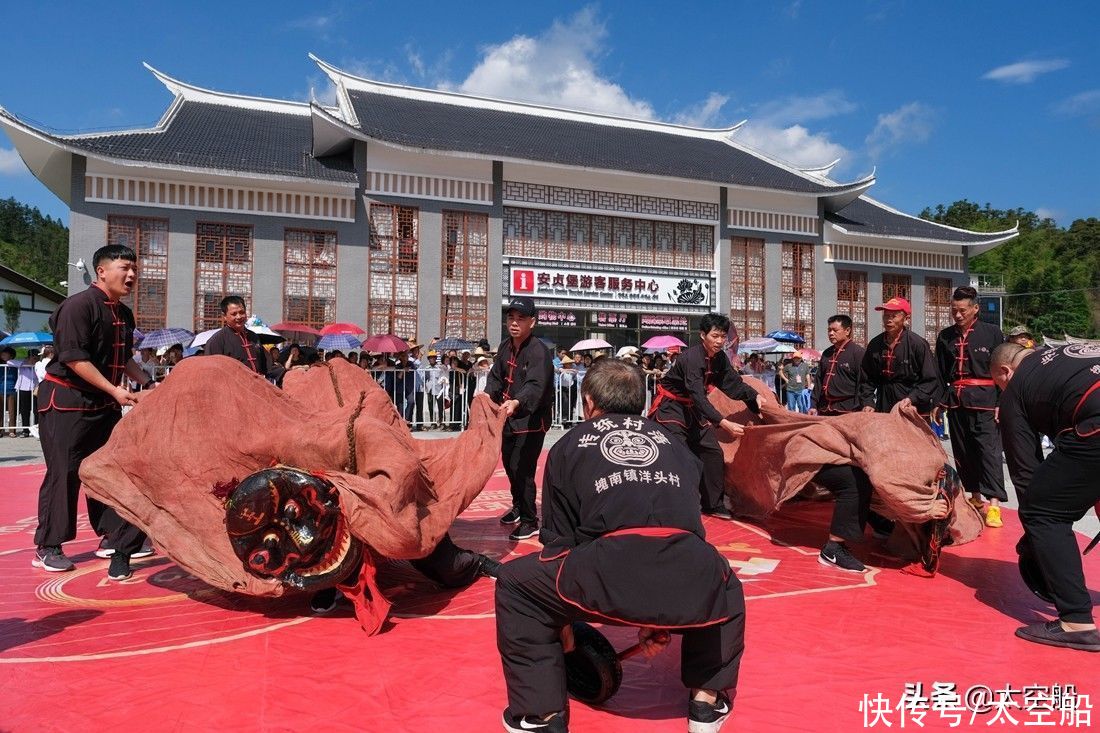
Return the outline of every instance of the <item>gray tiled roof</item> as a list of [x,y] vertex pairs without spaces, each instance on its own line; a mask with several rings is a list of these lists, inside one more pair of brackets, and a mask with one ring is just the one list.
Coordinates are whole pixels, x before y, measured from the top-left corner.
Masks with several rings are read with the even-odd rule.
[[86,137],[63,137],[59,139],[76,148],[116,158],[190,167],[208,168],[339,182],[356,182],[357,178],[350,156],[334,156],[315,158],[311,155],[312,139],[312,123],[309,115],[282,114],[277,112],[242,108],[185,100],[163,131],[111,134]]
[[877,205],[864,197],[860,197],[846,207],[835,213],[826,213],[826,219],[848,231],[856,234],[879,235],[940,240],[961,243],[980,243],[1006,237],[1003,233],[962,232],[928,221],[904,216]]
[[807,193],[837,192],[838,187],[822,185],[721,141],[650,130],[623,127],[509,111],[435,102],[360,90],[349,90],[348,94],[363,134],[382,141],[420,149],[467,152],[499,157],[595,168]]

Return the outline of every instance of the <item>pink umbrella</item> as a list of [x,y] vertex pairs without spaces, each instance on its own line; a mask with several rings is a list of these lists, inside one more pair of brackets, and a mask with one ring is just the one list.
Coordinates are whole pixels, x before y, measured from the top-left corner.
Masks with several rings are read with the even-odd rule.
[[659,335],[651,338],[641,345],[644,348],[656,351],[663,350],[673,346],[678,346],[682,348],[686,347],[685,343],[676,337],[671,335]]
[[804,359],[815,361],[820,361],[822,353],[814,348],[803,347],[797,350],[802,353]]
[[320,329],[320,335],[342,334],[355,335],[367,333],[362,328],[352,323],[335,323],[326,325]]
[[298,322],[282,322],[271,326],[271,330],[281,334],[291,341],[295,341],[307,343],[313,343],[320,337],[320,331],[304,323]]
[[391,334],[369,336],[362,344],[362,350],[367,351],[381,353],[397,353],[409,350],[409,344],[403,339]]

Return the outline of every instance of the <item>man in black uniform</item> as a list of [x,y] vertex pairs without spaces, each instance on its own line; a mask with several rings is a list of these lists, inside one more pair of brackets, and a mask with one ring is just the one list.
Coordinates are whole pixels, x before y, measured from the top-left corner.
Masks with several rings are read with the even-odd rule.
[[723,347],[730,325],[729,318],[712,312],[702,318],[700,324],[700,341],[685,349],[657,385],[657,395],[651,406],[649,416],[686,443],[703,462],[703,475],[699,487],[702,512],[708,515],[728,520],[733,518],[724,503],[724,459],[714,431],[715,425],[735,436],[743,435],[743,426],[723,417],[710,403],[707,394],[714,389],[719,389],[732,399],[744,401],[753,412],[759,412],[756,392],[744,382],[730,363]]
[[942,386],[941,403],[933,410],[933,420],[938,423],[940,410],[946,409],[950,428],[950,438],[957,471],[965,489],[971,493],[971,503],[981,511],[984,507],[982,497],[989,499],[989,506],[984,510],[986,526],[996,528],[1002,527],[1000,502],[1007,500],[1001,460],[1001,447],[994,418],[998,394],[988,371],[993,350],[1005,340],[999,327],[978,320],[978,297],[975,288],[964,286],[955,289],[952,298],[952,315],[956,325],[944,329],[938,334],[935,355]]
[[516,295],[509,303],[506,315],[506,324],[509,336],[499,347],[486,382],[486,393],[502,407],[509,418],[505,425],[502,443],[502,458],[511,489],[512,507],[500,520],[501,524],[517,526],[508,537],[514,541],[529,538],[538,534],[535,475],[538,459],[552,418],[554,374],[552,355],[544,344],[532,334],[537,315],[536,303],[530,298]]
[[[1015,632],[1021,639],[1049,645],[1100,652],[1100,637],[1093,619],[1091,598],[1085,582],[1081,558],[1072,527],[1100,498],[1100,351],[1095,345],[1078,344],[1037,352],[1009,342],[996,347],[992,355],[991,374],[996,385],[1003,391],[999,403],[999,420],[1010,474],[1019,498],[1024,535],[1017,549],[1033,554],[1053,598],[1060,619],[1022,627]],[[1040,444],[1041,434],[1053,437],[1055,448],[1044,460]]]
[[811,415],[831,416],[859,411],[870,403],[862,382],[861,366],[865,351],[864,347],[851,340],[852,320],[848,315],[834,315],[828,319],[828,337],[832,345],[824,351],[819,362],[819,373],[813,389],[813,403],[815,407],[809,411]]
[[[136,255],[130,248],[116,244],[97,249],[92,259],[97,278],[89,289],[65,299],[49,319],[57,357],[49,363],[39,394],[39,418],[41,441],[47,469],[39,494],[38,526],[35,535],[36,552],[31,565],[53,572],[71,571],[75,566],[64,554],[60,546],[76,536],[77,505],[80,482],[78,471],[83,459],[104,445],[121,416],[120,407],[137,404],[139,397],[122,385],[124,376],[148,388],[153,382],[132,358],[134,318],[130,309],[119,300],[130,293],[136,281]],[[130,557],[141,550],[145,535],[105,504],[87,497],[88,517],[95,532],[106,539],[106,545],[114,550],[108,572],[109,580],[123,580],[131,577]]]
[[689,731],[716,733],[730,712],[729,690],[735,689],[744,642],[744,594],[727,561],[706,541],[698,510],[696,490],[702,465],[682,443],[656,423],[639,416],[645,400],[644,375],[633,366],[611,359],[600,359],[588,370],[580,388],[586,421],[569,431],[550,451],[544,472],[544,524],[540,537],[544,550],[502,565],[496,588],[497,645],[502,657],[509,705],[504,714],[504,728],[515,733],[536,730],[560,733],[568,728],[564,655],[572,635],[563,632],[575,619],[639,626],[639,638],[648,657],[668,642],[656,632],[667,629],[682,634],[681,677],[689,692]]
[[251,370],[262,375],[275,382],[280,383],[286,369],[278,363],[270,363],[266,350],[260,342],[258,336],[246,328],[247,313],[244,298],[231,294],[220,301],[220,308],[223,315],[224,326],[205,343],[204,355],[221,355],[228,356],[241,362]]
[[874,406],[866,402],[863,411],[890,412],[896,404],[913,405],[922,415],[928,415],[937,402],[940,391],[940,382],[929,344],[906,327],[906,320],[911,314],[911,306],[905,298],[895,297],[874,309],[883,312],[884,332],[875,337],[868,345],[862,363],[863,378],[867,391],[876,390]]

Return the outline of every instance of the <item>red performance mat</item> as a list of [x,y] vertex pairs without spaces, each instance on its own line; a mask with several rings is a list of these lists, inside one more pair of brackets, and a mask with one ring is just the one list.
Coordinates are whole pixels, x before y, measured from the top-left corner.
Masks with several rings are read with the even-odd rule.
[[[65,547],[78,569],[69,573],[46,573],[30,566],[41,465],[0,469],[0,731],[101,731],[116,729],[159,731],[497,731],[506,701],[495,641],[492,581],[483,579],[463,591],[441,592],[403,562],[385,565],[381,581],[396,604],[391,623],[377,637],[363,635],[347,605],[324,617],[311,616],[303,596],[270,601],[229,595],[201,584],[162,555],[134,562],[135,578],[123,583],[106,583],[107,561],[95,557],[96,540],[82,515],[78,538]],[[877,569],[860,576],[822,567],[817,560],[832,504],[808,502],[787,507],[765,527],[706,519],[709,538],[727,557],[743,582],[748,601],[746,652],[729,731],[829,731],[1014,727],[1088,728],[1100,688],[1100,656],[1030,644],[1012,636],[1018,626],[1051,617],[1053,609],[1028,593],[1016,571],[1014,545],[1021,532],[1014,512],[1005,512],[1005,526],[945,555],[941,575],[931,580],[908,576],[869,539],[856,553]],[[603,709],[572,703],[571,731],[683,731],[687,695],[679,681],[677,639],[655,660],[625,661],[623,688]],[[496,519],[510,504],[504,471],[500,471],[453,528],[458,543],[506,559],[537,550],[536,541],[510,542]],[[604,627],[617,649],[633,644],[633,630]],[[1084,558],[1091,588],[1100,581],[1100,551]]]

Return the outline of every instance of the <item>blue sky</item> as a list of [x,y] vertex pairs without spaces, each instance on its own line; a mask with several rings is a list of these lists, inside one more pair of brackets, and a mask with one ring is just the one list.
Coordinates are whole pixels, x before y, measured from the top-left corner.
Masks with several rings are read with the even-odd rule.
[[[843,159],[832,176],[847,181],[877,167],[879,180],[871,195],[915,215],[926,205],[966,198],[1001,208],[1024,207],[1063,224],[1100,213],[1100,3],[870,1],[866,0],[755,2],[506,3],[324,2],[214,3],[6,3],[0,14],[2,24],[0,104],[15,114],[63,132],[141,126],[157,121],[171,96],[141,65],[142,60],[181,80],[214,89],[283,98],[327,97],[331,91],[307,52],[360,75],[417,85],[708,126],[724,126],[748,118],[738,139],[778,157],[808,166]],[[67,209],[29,174],[6,138],[0,133],[0,198],[15,197],[67,222]]]

